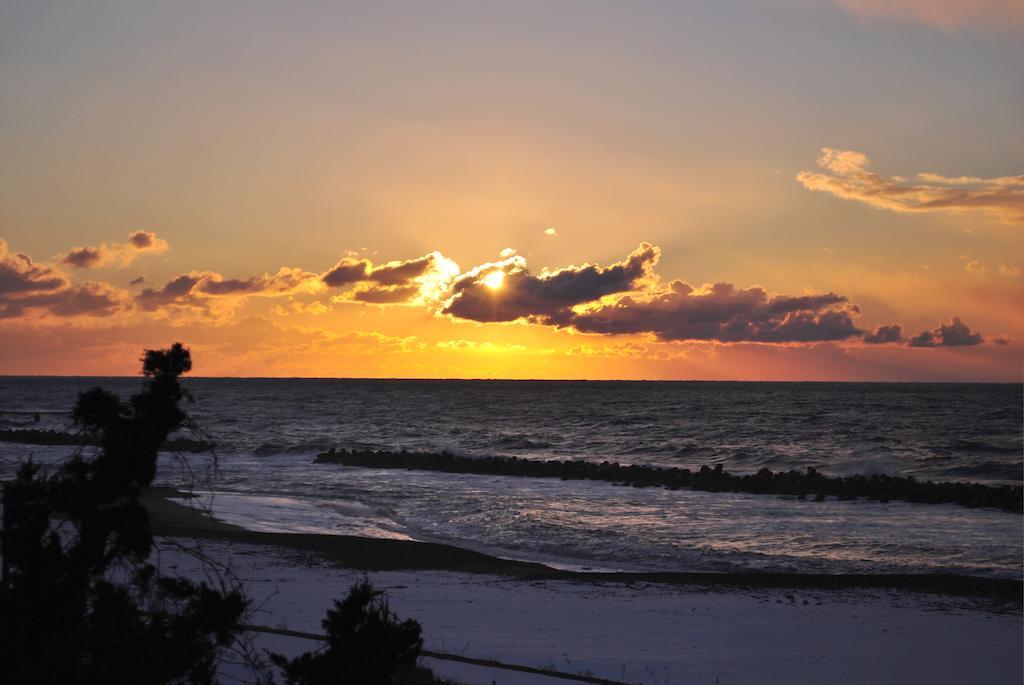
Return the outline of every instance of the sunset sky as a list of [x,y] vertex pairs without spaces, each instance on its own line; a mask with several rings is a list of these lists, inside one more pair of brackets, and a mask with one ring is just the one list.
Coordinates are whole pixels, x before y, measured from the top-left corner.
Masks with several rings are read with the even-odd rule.
[[0,9],[0,374],[134,374],[141,349],[181,341],[192,347],[196,375],[269,376],[839,380],[1022,380],[1024,361],[1024,6],[1019,0],[721,0],[714,2],[114,2],[58,3],[14,0]]

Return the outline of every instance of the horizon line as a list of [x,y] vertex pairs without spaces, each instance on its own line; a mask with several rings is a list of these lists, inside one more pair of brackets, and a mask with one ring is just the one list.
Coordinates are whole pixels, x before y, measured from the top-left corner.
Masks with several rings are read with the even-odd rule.
[[[451,377],[379,377],[331,376],[216,376],[187,375],[182,380],[194,379],[199,380],[305,380],[328,381],[397,381],[420,382],[510,382],[591,383],[776,383],[799,384],[926,384],[993,385],[1024,385],[1024,380],[906,380],[902,379],[884,380],[818,380],[812,379],[796,380],[774,379],[641,379],[619,378],[553,378]],[[83,378],[130,379],[145,377],[141,373],[126,375],[48,374],[0,374],[0,379],[9,378],[41,379],[46,378],[62,378],[66,379]]]

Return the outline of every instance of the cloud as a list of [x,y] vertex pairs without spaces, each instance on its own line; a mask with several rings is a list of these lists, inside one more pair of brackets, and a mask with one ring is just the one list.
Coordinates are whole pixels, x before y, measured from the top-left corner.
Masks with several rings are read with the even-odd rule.
[[86,246],[73,248],[66,253],[61,260],[64,265],[73,268],[91,268],[101,265],[104,261],[103,253],[100,248]]
[[416,259],[388,262],[375,267],[369,259],[358,259],[351,257],[344,257],[322,276],[323,282],[330,287],[339,287],[364,282],[370,282],[385,286],[404,285],[425,274],[434,264],[436,252]]
[[949,347],[972,346],[982,344],[985,338],[979,333],[972,333],[968,326],[962,323],[958,317],[953,317],[952,322],[941,324],[939,328],[929,331],[925,331],[910,339],[907,344],[911,347]]
[[429,254],[421,258],[403,261],[394,261],[371,268],[366,279],[374,283],[385,286],[393,286],[406,285],[415,279],[421,277],[434,265],[435,254]]
[[893,344],[905,342],[902,331],[902,327],[896,323],[891,325],[882,325],[877,327],[874,331],[865,333],[863,337],[863,341],[868,344]]
[[68,281],[64,276],[50,266],[35,263],[28,255],[20,252],[10,255],[6,241],[0,239],[0,297],[9,297],[22,295],[28,293],[38,293],[53,292],[68,286]]
[[920,23],[946,31],[952,31],[965,26],[987,25],[1024,31],[1024,5],[1018,0],[837,0],[838,5],[848,12],[864,19],[878,19]]
[[156,232],[136,231],[129,235],[124,243],[104,243],[99,246],[86,246],[74,247],[58,257],[63,266],[75,269],[93,268],[115,264],[121,267],[129,266],[137,256],[148,254],[157,254],[165,252],[169,249],[168,243],[157,236]]
[[[145,311],[155,311],[161,307],[168,305],[185,305],[191,303],[187,299],[191,293],[193,288],[203,276],[199,272],[194,272],[190,274],[183,274],[173,278],[160,288],[144,288],[135,298],[136,304]],[[200,306],[197,301],[196,306]]]
[[[604,268],[594,265],[572,266],[536,277],[530,273],[523,258],[517,255],[498,262],[481,265],[459,276],[452,285],[451,295],[441,312],[454,317],[482,322],[514,321],[520,319],[543,323],[554,323],[567,320],[574,306],[592,302],[609,295],[631,291],[653,279],[653,268],[660,256],[660,249],[648,243],[642,244],[624,260]],[[497,281],[491,281],[489,275],[500,272],[504,276]]]
[[372,304],[396,304],[408,302],[417,296],[420,291],[419,287],[415,285],[409,286],[377,287],[372,287],[365,290],[357,290],[352,292],[351,299],[355,301]]
[[563,354],[569,356],[577,356],[597,358],[623,358],[638,359],[651,358],[652,354],[647,346],[634,342],[606,344],[598,346],[591,345],[586,343],[572,347]]
[[372,266],[369,260],[344,257],[321,277],[323,283],[329,287],[341,287],[355,284],[366,280]]
[[35,262],[28,255],[21,252],[10,254],[6,242],[0,238],[0,319],[10,319],[47,314],[59,317],[92,316],[110,316],[124,307],[124,299],[122,294],[107,284],[90,282],[75,285],[56,267]]
[[[977,345],[987,341],[980,333],[973,333],[959,318],[906,340],[899,324],[882,325],[867,331],[855,323],[861,309],[838,293],[791,295],[770,293],[759,286],[741,288],[725,281],[697,287],[679,279],[664,283],[654,271],[662,251],[646,241],[620,261],[606,266],[587,264],[531,274],[524,257],[506,249],[500,261],[484,263],[460,273],[457,264],[435,252],[413,259],[375,264],[368,259],[348,255],[323,274],[292,267],[242,278],[227,278],[213,271],[192,271],[178,275],[157,287],[136,279],[136,294],[99,282],[74,283],[58,264],[36,262],[24,253],[10,253],[6,243],[0,239],[0,319],[106,317],[131,310],[158,319],[192,314],[222,322],[230,320],[237,308],[251,297],[288,299],[269,310],[279,315],[324,313],[330,309],[320,301],[307,304],[299,296],[323,292],[334,282],[345,290],[331,300],[376,305],[415,304],[441,316],[481,323],[521,321],[595,335],[639,335],[663,342],[749,343],[766,345],[838,342],[867,345],[899,345],[913,347],[956,347]],[[657,358],[669,352],[628,341],[596,347],[581,343],[574,354],[609,357]],[[855,158],[837,159],[835,168],[857,168],[861,163]],[[1016,268],[1000,265],[1009,274],[1020,274]],[[987,340],[1003,345],[1003,337]]]
[[554,228],[548,228],[543,231],[543,232],[546,236],[550,236],[551,237],[556,236],[558,235],[558,231]]
[[425,304],[443,299],[460,269],[456,263],[436,251],[418,258],[392,261],[375,265],[370,259],[345,256],[320,277],[323,284],[332,288],[348,288],[347,292],[333,298],[338,302],[359,302],[371,304]]
[[225,295],[262,295],[266,296],[291,294],[299,290],[317,290],[317,275],[297,268],[282,267],[273,275],[252,276],[247,279],[224,279],[220,274],[209,272],[196,284],[196,291],[208,295],[218,296]]
[[961,255],[960,259],[964,261],[968,260],[964,267],[966,272],[976,274],[986,274],[991,273],[1000,277],[1013,279],[1018,277],[1022,274],[1020,267],[1008,264],[1002,263],[991,266],[979,260],[973,259],[966,255]]
[[498,343],[487,341],[480,343],[471,340],[460,339],[456,340],[439,341],[435,343],[435,347],[439,349],[451,351],[473,351],[485,353],[524,353],[529,351],[528,347],[520,344]]
[[852,319],[860,311],[844,297],[833,293],[818,295],[790,296],[780,295],[772,297],[760,287],[740,289],[729,283],[718,283],[697,288],[676,279],[666,289],[641,297],[625,296],[616,302],[579,313],[575,312],[558,323],[588,333],[619,334],[652,334],[660,341],[699,341],[785,343],[847,340],[862,335]]
[[168,247],[167,243],[158,237],[155,232],[136,231],[129,234],[128,241],[134,248],[138,250],[165,251]]
[[125,304],[124,299],[120,292],[105,283],[85,282],[48,297],[38,300],[37,305],[46,307],[50,314],[60,317],[68,317],[87,316],[104,317],[111,316],[123,309]]
[[166,307],[188,308],[209,313],[215,302],[231,306],[250,296],[270,297],[291,295],[301,292],[313,293],[323,288],[319,275],[296,268],[282,267],[274,274],[255,275],[245,279],[226,279],[219,273],[208,271],[194,271],[176,276],[159,288],[144,288],[135,297],[135,304],[144,311],[153,312]]
[[[645,242],[622,261],[603,268],[596,265],[573,266],[536,276],[530,273],[522,256],[512,255],[501,261],[482,264],[458,276],[451,285],[451,295],[438,311],[453,318],[485,323],[521,321],[599,335],[647,335],[661,342],[697,342],[778,344],[841,342],[871,345],[952,346],[982,343],[981,335],[972,335],[959,320],[907,341],[899,324],[882,325],[867,331],[856,324],[861,308],[837,292],[799,295],[771,294],[759,286],[743,289],[725,281],[696,287],[679,279],[662,285],[654,271],[661,249]],[[596,348],[579,345],[579,353]]]
[[921,173],[910,179],[898,176],[884,176],[868,170],[870,163],[867,157],[859,152],[823,148],[816,164],[827,173],[802,171],[795,178],[808,190],[827,192],[844,199],[855,200],[877,208],[901,212],[982,212],[1001,219],[1014,222],[1024,221],[1024,175],[992,178],[966,177],[951,178],[932,173]]

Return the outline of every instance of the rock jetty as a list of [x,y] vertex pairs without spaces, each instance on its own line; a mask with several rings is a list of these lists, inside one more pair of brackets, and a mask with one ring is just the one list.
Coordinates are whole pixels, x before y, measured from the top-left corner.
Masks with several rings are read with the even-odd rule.
[[433,452],[332,450],[318,454],[314,463],[343,465],[380,469],[422,470],[453,473],[605,481],[620,485],[643,487],[659,486],[671,489],[689,488],[709,492],[737,492],[791,496],[822,501],[830,497],[840,500],[868,499],[884,503],[895,500],[917,503],[942,504],[953,503],[972,508],[984,507],[1019,513],[1024,509],[1024,491],[1021,486],[991,485],[977,483],[920,481],[911,476],[859,475],[828,478],[812,468],[802,471],[791,470],[774,472],[765,467],[754,474],[739,475],[726,472],[721,464],[693,471],[687,468],[668,468],[603,461],[521,459],[514,457],[464,457],[445,452]]

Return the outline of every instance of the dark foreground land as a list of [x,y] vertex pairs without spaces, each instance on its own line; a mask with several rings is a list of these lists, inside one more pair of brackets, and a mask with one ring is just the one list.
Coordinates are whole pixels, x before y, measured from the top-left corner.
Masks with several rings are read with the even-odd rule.
[[353,569],[372,571],[407,570],[434,570],[501,575],[534,580],[568,580],[582,582],[625,582],[658,583],[712,589],[763,589],[784,588],[833,590],[856,589],[888,589],[985,599],[1010,605],[1010,609],[1020,611],[1024,589],[1023,581],[944,574],[823,574],[744,572],[730,573],[668,573],[578,572],[551,568],[542,564],[505,559],[444,544],[335,535],[259,532],[224,523],[189,505],[187,496],[170,488],[151,488],[141,499],[150,512],[154,532],[175,536],[194,536],[253,544],[281,546],[311,552]]

